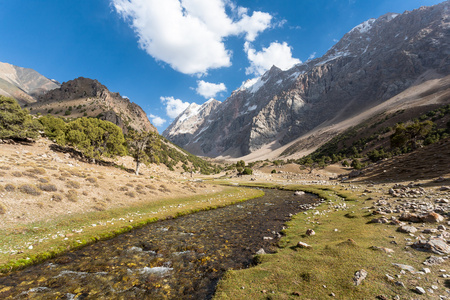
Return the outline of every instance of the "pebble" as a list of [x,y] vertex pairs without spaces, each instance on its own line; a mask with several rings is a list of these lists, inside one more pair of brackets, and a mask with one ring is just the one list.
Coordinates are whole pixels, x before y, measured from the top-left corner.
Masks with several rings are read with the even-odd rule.
[[416,288],[415,286],[415,291],[420,294],[422,295],[426,294],[426,291],[421,287],[417,286]]

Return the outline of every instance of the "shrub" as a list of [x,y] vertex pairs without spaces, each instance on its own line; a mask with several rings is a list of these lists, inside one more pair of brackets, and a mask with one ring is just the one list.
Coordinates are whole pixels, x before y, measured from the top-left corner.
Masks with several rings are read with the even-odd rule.
[[243,174],[246,175],[252,175],[253,174],[253,170],[249,168],[245,168],[243,171]]
[[72,202],[77,202],[78,198],[78,194],[77,191],[72,189],[73,190],[69,190],[66,194],[67,199]]
[[129,191],[124,194],[130,197],[133,198],[137,195],[132,191]]
[[28,184],[24,184],[20,186],[18,188],[20,192],[35,196],[37,196],[41,195],[41,192],[33,185]]
[[122,191],[128,191],[128,187],[124,186],[122,187],[120,187],[119,190]]
[[12,98],[0,95],[0,139],[37,139],[39,136],[39,132],[42,128],[42,125],[36,120],[34,120],[26,109],[22,109],[16,100]]
[[274,168],[271,172],[272,174],[276,174],[277,172]]
[[57,187],[53,184],[39,184],[38,187],[40,190],[48,192],[52,192],[57,191]]
[[60,202],[61,202],[63,198],[62,197],[60,194],[56,193],[52,195],[51,201]]
[[22,177],[23,175],[21,172],[17,171],[13,171],[11,174],[16,177]]
[[41,183],[47,183],[50,181],[48,179],[44,178],[40,178],[37,180]]
[[0,214],[5,214],[6,212],[6,208],[1,202],[0,204]]
[[67,187],[72,188],[78,189],[81,188],[81,184],[75,181],[68,181],[66,184]]
[[16,187],[12,184],[6,184],[4,188],[6,190],[4,191],[11,192],[12,192],[16,190]]
[[91,183],[97,183],[97,179],[93,177],[89,177],[85,179],[87,180],[87,181]]

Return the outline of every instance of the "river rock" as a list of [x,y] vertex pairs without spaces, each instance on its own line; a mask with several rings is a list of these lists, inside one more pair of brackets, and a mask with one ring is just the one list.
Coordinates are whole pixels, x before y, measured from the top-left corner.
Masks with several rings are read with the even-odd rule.
[[261,255],[266,254],[265,250],[263,248],[259,249],[256,253],[256,255]]
[[421,251],[432,252],[439,255],[443,255],[450,254],[450,247],[444,240],[437,238],[431,238],[428,240],[420,240],[416,242],[412,245],[412,248],[416,249]]
[[294,195],[300,196],[305,194],[305,192],[301,191],[295,191]]
[[443,186],[438,190],[441,191],[450,191],[450,186]]
[[416,228],[413,226],[407,225],[405,225],[400,227],[396,230],[399,232],[406,233],[413,233],[417,232],[417,228]]
[[354,274],[353,281],[354,282],[355,286],[358,286],[364,281],[368,274],[368,272],[363,269],[362,269],[358,271]]

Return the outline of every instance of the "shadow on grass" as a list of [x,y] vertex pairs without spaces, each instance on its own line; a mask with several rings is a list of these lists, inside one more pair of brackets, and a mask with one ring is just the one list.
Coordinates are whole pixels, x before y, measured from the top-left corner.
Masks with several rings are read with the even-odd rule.
[[[52,144],[49,147],[52,151],[56,152],[65,153],[69,153],[72,158],[82,162],[93,164],[93,160],[84,156],[81,152],[71,147],[64,147],[56,144]],[[136,171],[135,170],[128,168],[124,167],[123,165],[119,165],[113,162],[106,161],[102,160],[95,160],[95,165],[114,167],[121,169],[129,173],[133,173]]]

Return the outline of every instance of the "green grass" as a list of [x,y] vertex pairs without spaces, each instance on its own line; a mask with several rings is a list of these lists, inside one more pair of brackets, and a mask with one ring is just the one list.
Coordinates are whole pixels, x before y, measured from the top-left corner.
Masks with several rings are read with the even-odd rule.
[[[425,299],[410,290],[414,285],[415,275],[403,274],[401,279],[409,289],[401,288],[388,281],[385,274],[395,275],[401,273],[393,267],[392,263],[410,264],[420,271],[421,264],[429,254],[405,249],[406,244],[404,240],[408,236],[395,232],[396,226],[376,224],[365,224],[373,218],[368,216],[368,211],[362,208],[371,205],[360,192],[350,192],[335,186],[290,186],[283,189],[298,190],[314,193],[326,200],[320,207],[297,215],[287,224],[289,228],[284,231],[285,235],[279,242],[279,251],[275,254],[262,255],[256,259],[261,263],[249,269],[228,271],[219,284],[214,299],[328,299],[333,292],[336,299],[374,299],[379,295],[384,295],[389,299],[396,295],[417,299]],[[362,269],[366,270],[369,274],[366,280],[359,286],[355,286],[352,281],[355,272]],[[396,251],[390,256],[383,252],[371,250],[371,246],[387,247]],[[303,249],[296,247],[299,241],[308,243],[313,248]],[[306,229],[313,229],[317,235],[305,236]],[[391,235],[396,236],[397,245],[391,244]],[[428,286],[432,284],[422,282],[417,284]],[[272,183],[266,187],[275,187]]]
[[165,199],[135,206],[119,208],[109,210],[61,216],[47,222],[37,222],[24,226],[0,231],[0,272],[5,273],[46,260],[68,251],[88,245],[100,240],[108,239],[131,230],[162,219],[176,217],[203,210],[208,210],[224,206],[262,196],[263,192],[259,190],[248,189],[240,187],[228,187],[224,191],[206,195],[199,195],[182,198]]

